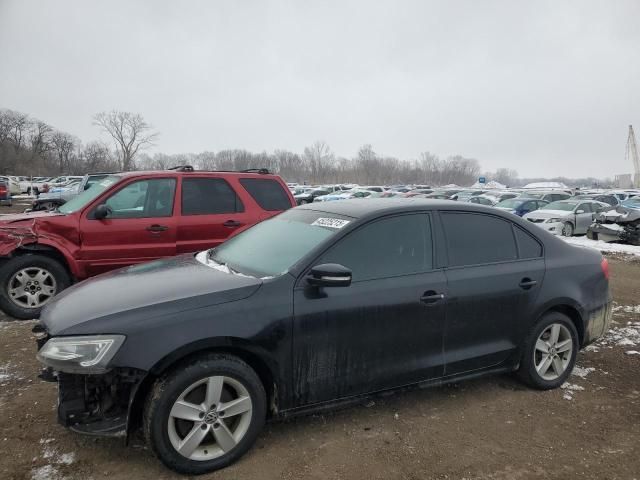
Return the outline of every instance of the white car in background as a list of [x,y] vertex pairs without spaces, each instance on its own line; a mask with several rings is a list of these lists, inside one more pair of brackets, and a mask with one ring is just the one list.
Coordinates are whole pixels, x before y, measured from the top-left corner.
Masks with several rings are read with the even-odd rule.
[[554,234],[570,237],[576,234],[586,234],[589,227],[593,222],[596,213],[606,209],[610,209],[611,206],[602,202],[590,200],[581,200],[563,200],[552,202],[539,209],[524,215],[523,218]]
[[0,180],[5,182],[6,185],[9,192],[12,196],[15,195],[19,195],[23,192],[21,192],[21,188],[19,183],[16,179],[15,177],[7,176],[0,176]]

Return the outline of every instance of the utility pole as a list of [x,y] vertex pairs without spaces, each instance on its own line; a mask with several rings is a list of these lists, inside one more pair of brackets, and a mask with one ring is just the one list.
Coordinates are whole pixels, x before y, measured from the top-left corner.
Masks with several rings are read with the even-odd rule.
[[640,188],[640,162],[634,131],[632,125],[629,125],[629,132],[628,139],[626,147],[625,160],[633,162],[634,172],[634,178],[633,182],[635,188]]

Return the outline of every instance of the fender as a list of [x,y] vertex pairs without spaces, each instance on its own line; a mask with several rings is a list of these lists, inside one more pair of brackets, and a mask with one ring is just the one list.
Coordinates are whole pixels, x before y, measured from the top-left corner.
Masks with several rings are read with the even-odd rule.
[[74,278],[83,278],[83,274],[73,256],[68,250],[68,249],[59,243],[51,241],[47,238],[39,237],[36,242],[24,244],[14,251],[27,251],[31,252],[46,251],[53,251],[60,255],[64,260],[71,273]]

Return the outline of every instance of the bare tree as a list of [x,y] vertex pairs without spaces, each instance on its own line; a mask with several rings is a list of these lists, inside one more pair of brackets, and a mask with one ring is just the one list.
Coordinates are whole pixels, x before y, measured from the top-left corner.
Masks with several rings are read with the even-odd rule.
[[145,121],[143,117],[139,114],[128,112],[114,111],[108,112],[102,112],[95,115],[93,123],[111,136],[115,143],[119,152],[120,168],[125,171],[131,170],[136,166],[134,165],[136,155],[139,151],[152,145],[158,136],[157,132],[153,131],[153,127]]
[[79,143],[76,138],[71,135],[64,132],[56,131],[51,137],[51,151],[56,156],[58,163],[58,170],[60,174],[66,173],[71,164],[71,156],[74,151],[77,144]]

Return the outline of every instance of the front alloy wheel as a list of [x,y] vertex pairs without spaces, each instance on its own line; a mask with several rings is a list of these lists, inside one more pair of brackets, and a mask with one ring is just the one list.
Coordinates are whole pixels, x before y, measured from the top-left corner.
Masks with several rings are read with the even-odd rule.
[[216,353],[208,353],[193,359],[190,363],[180,364],[157,381],[147,396],[143,418],[144,434],[153,451],[166,466],[178,472],[186,474],[200,474],[210,472],[227,466],[239,459],[253,444],[265,422],[267,401],[264,386],[255,371],[241,359],[231,355]]
[[218,458],[235,447],[247,433],[251,421],[252,401],[247,389],[235,379],[223,376],[213,376],[198,381],[187,388],[178,398],[171,409],[168,425],[168,434],[172,445],[180,454],[189,459],[198,461]]
[[574,229],[573,225],[569,222],[565,222],[562,227],[562,236],[568,237],[572,237],[573,235]]

